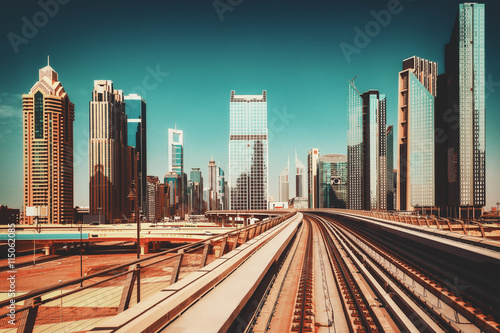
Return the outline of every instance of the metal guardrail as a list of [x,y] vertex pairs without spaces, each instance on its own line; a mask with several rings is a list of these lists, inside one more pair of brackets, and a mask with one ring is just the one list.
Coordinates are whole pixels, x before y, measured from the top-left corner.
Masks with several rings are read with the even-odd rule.
[[[0,302],[0,332],[31,332],[36,328],[36,332],[73,331],[85,331],[100,322],[123,311],[174,283],[189,273],[205,266],[214,260],[289,218],[293,213],[273,218],[222,234],[216,235],[205,240],[189,244],[113,267],[90,275],[32,291],[26,294]],[[15,325],[9,324],[9,307],[12,303],[16,304],[15,311]]]
[[451,232],[461,232],[465,235],[469,235],[469,231],[476,231],[480,233],[479,237],[488,238],[481,222],[476,221],[472,221],[475,225],[466,224],[462,221],[458,219],[454,219],[438,218],[404,214],[397,214],[384,212],[368,211],[351,211],[351,213],[393,221],[419,226],[434,227],[439,230],[447,230]]

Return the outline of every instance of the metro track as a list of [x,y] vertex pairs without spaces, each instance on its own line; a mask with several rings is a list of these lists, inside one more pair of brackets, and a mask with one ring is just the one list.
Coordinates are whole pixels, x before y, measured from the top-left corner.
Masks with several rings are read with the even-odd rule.
[[[481,309],[472,306],[470,302],[464,300],[465,295],[456,295],[450,290],[440,285],[437,279],[430,277],[427,271],[423,271],[414,265],[412,261],[402,257],[387,247],[379,244],[380,239],[372,240],[377,232],[370,229],[370,237],[356,229],[350,224],[331,216],[321,216],[306,214],[304,216],[314,220],[325,230],[337,241],[339,247],[345,250],[380,299],[383,295],[375,289],[380,288],[388,294],[395,304],[391,305],[386,302],[384,304],[396,324],[404,331],[436,331],[457,332],[461,331],[474,332],[498,332],[500,328],[491,315],[483,315]],[[401,320],[403,313],[406,318],[407,323]],[[361,329],[368,331],[365,323]],[[383,245],[387,245],[386,239]]]

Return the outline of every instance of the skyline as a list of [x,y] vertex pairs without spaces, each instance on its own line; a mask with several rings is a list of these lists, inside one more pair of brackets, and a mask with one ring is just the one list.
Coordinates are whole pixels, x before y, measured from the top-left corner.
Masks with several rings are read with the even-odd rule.
[[[88,206],[88,132],[89,102],[94,80],[109,79],[126,94],[146,92],[145,100],[148,105],[148,174],[162,178],[167,171],[167,130],[175,125],[185,133],[185,171],[197,166],[206,174],[207,161],[213,156],[222,169],[229,170],[228,155],[229,127],[229,92],[234,89],[240,94],[254,94],[268,90],[269,154],[269,195],[278,198],[278,174],[285,167],[287,158],[297,148],[299,161],[305,162],[310,149],[317,146],[322,154],[347,154],[347,80],[359,75],[357,86],[359,90],[376,89],[387,95],[387,125],[397,125],[397,78],[403,60],[414,55],[437,62],[440,74],[444,69],[444,45],[448,40],[458,8],[458,1],[448,1],[432,5],[437,10],[428,15],[441,18],[435,23],[442,28],[431,31],[419,26],[416,13],[420,10],[413,2],[401,1],[402,12],[392,15],[388,25],[357,53],[352,53],[350,64],[342,53],[341,43],[354,44],[355,29],[375,20],[370,11],[385,10],[391,1],[359,2],[328,7],[323,11],[311,5],[293,2],[283,9],[276,5],[284,2],[278,1],[264,7],[268,10],[260,15],[265,18],[284,11],[287,15],[264,19],[263,26],[253,27],[251,18],[259,8],[259,3],[242,3],[231,12],[225,12],[221,22],[211,2],[192,9],[185,4],[164,5],[173,9],[165,25],[169,28],[185,28],[178,40],[167,33],[167,43],[161,48],[155,36],[149,40],[137,40],[131,53],[102,59],[103,49],[109,55],[115,53],[100,42],[95,45],[82,43],[78,35],[65,41],[64,48],[51,40],[54,31],[61,30],[69,34],[71,23],[78,27],[79,17],[66,17],[72,12],[83,11],[91,15],[90,21],[97,23],[102,13],[94,13],[73,3],[59,6],[59,12],[15,53],[7,37],[2,40],[0,47],[3,56],[2,71],[9,80],[0,84],[0,137],[3,141],[0,168],[7,177],[0,179],[0,188],[9,190],[0,192],[0,203],[19,209],[22,201],[22,151],[21,97],[36,81],[37,71],[45,65],[47,53],[53,58],[51,64],[75,106],[75,206]],[[499,48],[493,37],[500,30],[492,15],[499,10],[499,4],[485,0],[486,8],[486,94],[486,133],[487,167],[486,210],[500,200],[500,178],[494,171],[500,167],[500,154],[495,146],[500,136],[494,125],[499,123],[500,67],[492,60]],[[24,6],[13,4],[1,23],[4,37],[10,32],[20,34],[23,16],[30,18],[41,8],[35,1],[26,1]],[[115,47],[132,41],[125,25],[112,25],[116,18],[109,18],[111,36],[117,39]],[[137,37],[156,24],[164,29],[149,1],[142,9],[151,14],[152,24],[135,25]],[[332,8],[343,8],[350,14],[335,18],[346,24],[340,28],[326,18],[333,13]],[[235,51],[249,40],[257,44],[256,49],[240,61],[241,52]],[[404,35],[408,30],[422,28],[410,42],[396,40],[393,35]],[[121,12],[131,14],[130,3],[125,2]],[[298,17],[303,19],[297,28],[292,21]],[[85,62],[83,66],[71,61],[72,57]],[[208,29],[194,31],[208,21]],[[241,38],[228,41],[225,37],[236,37],[240,33]],[[173,13],[177,13],[186,21],[182,22]],[[396,50],[391,44],[401,42]],[[192,30],[188,29],[193,22],[197,23]],[[295,176],[289,185],[295,187]],[[111,4],[104,4],[104,13]],[[92,30],[84,35],[90,38]],[[78,50],[86,45],[90,49]],[[250,69],[241,72],[240,67]]]

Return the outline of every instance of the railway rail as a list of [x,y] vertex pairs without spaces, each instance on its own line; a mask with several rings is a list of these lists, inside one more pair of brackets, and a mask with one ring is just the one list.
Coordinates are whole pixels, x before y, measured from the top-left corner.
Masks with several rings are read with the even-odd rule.
[[304,257],[301,272],[294,313],[292,317],[291,331],[300,333],[305,332],[314,332],[313,293],[313,289],[314,285],[313,278],[313,229],[310,221],[306,220],[308,231]]
[[[324,216],[314,216],[313,219],[325,229],[336,239],[339,247],[345,250],[380,299],[384,292],[377,292],[377,286],[390,295],[390,299],[394,302],[394,306],[384,302],[385,306],[393,319],[400,329],[422,331],[422,330],[438,332],[442,331],[451,332],[500,332],[500,326],[494,319],[492,315],[484,313],[485,309],[475,306],[465,299],[468,295],[464,294],[458,295],[445,286],[439,283],[437,278],[411,260],[395,252],[387,246],[387,238],[382,246],[379,239],[373,241],[375,231],[371,230],[369,237],[345,221],[339,221],[338,217]],[[400,320],[403,313],[411,325]],[[312,216],[307,213],[308,219]],[[362,329],[367,331],[363,324]]]
[[[370,245],[372,250],[377,251],[378,255],[383,256],[385,261],[391,263],[391,267],[402,272],[422,287],[422,292],[429,292],[437,298],[440,304],[436,304],[439,308],[443,302],[445,307],[450,306],[456,314],[452,316],[451,321],[457,321],[462,316],[485,332],[498,332],[500,328],[498,321],[500,315],[498,306],[499,302],[499,290],[497,282],[498,276],[494,272],[495,268],[492,264],[487,266],[489,279],[480,272],[485,271],[477,266],[473,267],[466,265],[467,261],[462,260],[461,265],[449,262],[451,257],[440,258],[440,254],[436,252],[430,253],[423,247],[416,246],[374,231],[367,233],[344,220],[342,224],[344,228],[349,229],[365,242]],[[438,310],[438,314],[444,312]]]

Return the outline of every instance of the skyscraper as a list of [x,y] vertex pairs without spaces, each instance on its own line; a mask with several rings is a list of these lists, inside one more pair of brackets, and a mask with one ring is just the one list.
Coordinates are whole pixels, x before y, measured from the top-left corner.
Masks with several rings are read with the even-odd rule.
[[436,102],[436,133],[439,133],[442,139],[436,141],[436,163],[438,167],[436,174],[439,179],[437,189],[438,204],[447,216],[468,217],[481,215],[481,208],[485,205],[485,25],[485,5],[476,3],[459,4],[458,12],[449,42],[445,48],[445,73],[438,77],[438,92]]
[[[39,70],[39,81],[34,84],[29,93],[23,95],[23,151],[24,167],[23,171],[24,179],[24,207],[45,206],[48,210],[48,216],[39,218],[38,222],[45,223],[70,223],[73,219],[73,135],[74,107],[58,78],[58,74],[48,65]],[[25,217],[25,223],[33,223],[33,217]]]
[[348,191],[349,209],[380,210],[387,210],[387,163],[386,156],[387,152],[386,129],[386,97],[375,90],[369,90],[361,95],[355,87],[353,81],[349,81],[349,102],[348,106],[349,118],[348,143],[348,166],[349,170]]
[[127,198],[130,189],[127,180],[127,119],[122,91],[114,89],[112,80],[95,80],[90,105],[89,163],[90,187],[90,214],[103,214],[108,222],[121,219],[129,214],[127,202]]
[[160,190],[160,183],[158,177],[154,176],[147,176],[147,205],[145,210],[146,216],[147,214],[149,222],[155,222],[161,220],[161,214],[156,214],[161,212],[161,206],[160,199],[161,201]]
[[306,169],[303,163],[299,161],[297,157],[297,153],[295,153],[296,178],[296,190],[295,195],[296,197],[305,198],[307,197],[307,184]]
[[286,168],[280,173],[279,178],[279,201],[282,202],[288,202],[289,198],[289,160]]
[[267,209],[268,187],[268,140],[267,117],[267,95],[265,90],[261,95],[236,95],[233,89],[230,98],[230,127],[229,150],[229,184],[231,197],[230,202],[230,209],[236,210],[255,209]]
[[166,191],[168,191],[167,196],[169,201],[165,204],[169,207],[165,214],[167,217],[174,218],[174,216],[181,216],[182,212],[181,198],[182,196],[181,179],[179,175],[175,172],[167,172],[164,177],[164,183],[166,187]]
[[319,155],[319,149],[315,148],[308,151],[308,198],[309,208],[319,208],[318,201],[319,192],[318,189],[318,183],[317,174]]
[[208,169],[208,173],[209,199],[207,203],[207,209],[210,210],[218,210],[218,190],[217,192],[218,184],[218,169],[214,160],[210,160],[209,162]]
[[387,211],[394,210],[396,207],[395,203],[395,199],[394,174],[393,168],[394,162],[394,150],[393,146],[394,142],[393,137],[393,125],[388,125],[386,134],[387,144],[387,202]]
[[407,210],[422,209],[426,207],[431,208],[435,206],[435,170],[434,121],[434,100],[437,90],[437,63],[414,56],[403,61],[402,70],[399,74],[398,129],[398,165],[399,175],[397,191],[398,195],[397,210]]
[[127,145],[135,148],[136,153],[138,153],[137,171],[138,177],[138,196],[139,208],[143,211],[147,211],[145,210],[147,199],[146,191],[147,175],[147,149],[146,140],[147,136],[146,127],[146,103],[142,97],[136,94],[131,94],[124,96],[125,105],[126,105],[125,109],[127,116],[127,130],[128,134]]
[[319,157],[318,168],[318,185],[319,191],[318,208],[346,208],[347,206],[348,191],[347,186],[347,170],[348,172],[347,163],[347,156],[338,154],[327,154]]
[[193,184],[193,205],[192,203],[194,215],[198,215],[201,214],[203,207],[203,179],[202,174],[200,168],[192,168],[190,172],[190,180]]
[[226,197],[227,193],[226,192],[225,182],[226,184],[225,178],[225,174],[222,168],[218,167],[218,172],[217,191],[218,203],[219,209],[223,209],[221,210],[227,209],[227,206],[225,205]]
[[174,129],[168,129],[168,172],[175,172],[182,177],[183,171],[183,131],[176,128]]
[[348,108],[348,136],[347,140],[348,144],[348,208],[359,210],[364,208],[362,179],[363,171],[363,100],[360,93],[356,88],[353,81],[350,81],[349,87]]

